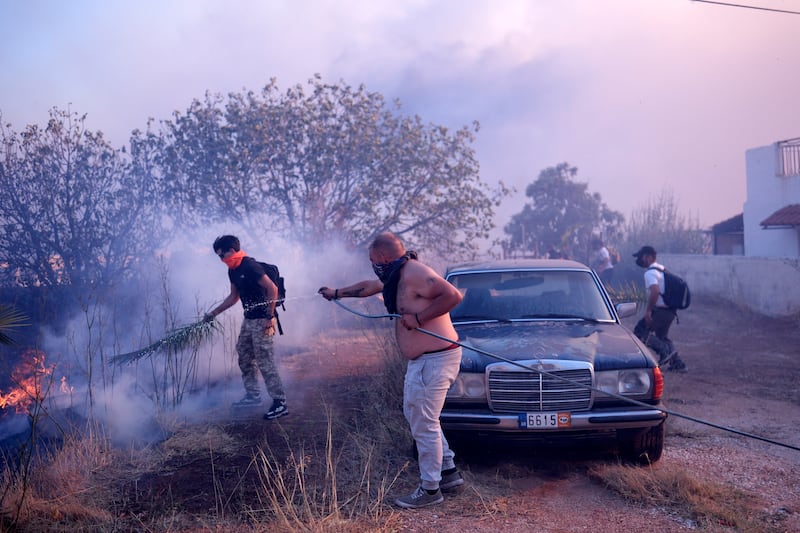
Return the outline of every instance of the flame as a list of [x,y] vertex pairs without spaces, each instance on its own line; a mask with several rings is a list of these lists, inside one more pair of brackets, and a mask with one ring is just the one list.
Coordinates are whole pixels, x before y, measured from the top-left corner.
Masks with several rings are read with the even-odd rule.
[[17,413],[26,413],[34,402],[41,403],[44,399],[49,383],[46,378],[52,374],[55,365],[46,366],[45,361],[45,353],[35,349],[30,349],[23,353],[21,362],[12,372],[11,380],[13,384],[8,393],[0,392],[0,409],[14,408]]
[[67,384],[66,376],[62,376],[61,379],[61,384],[60,389],[62,393],[67,394],[72,394],[74,391],[74,387]]

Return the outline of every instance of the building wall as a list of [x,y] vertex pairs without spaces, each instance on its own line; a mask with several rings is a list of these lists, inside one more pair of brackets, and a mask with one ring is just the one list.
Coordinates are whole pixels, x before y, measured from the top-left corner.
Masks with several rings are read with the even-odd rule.
[[715,240],[715,253],[721,255],[744,255],[744,247],[743,234],[727,233],[716,235]]
[[785,177],[777,176],[777,156],[778,144],[746,150],[747,199],[743,211],[744,233],[744,252],[747,257],[786,257],[795,258],[800,257],[800,239],[798,239],[798,230],[793,228],[781,229],[764,229],[759,222],[786,205],[800,203],[800,176],[791,176]]
[[788,316],[800,314],[800,258],[778,258],[734,256],[674,254],[658,254],[658,261],[685,279],[689,285],[693,300],[708,295],[721,298],[759,313],[770,316]]

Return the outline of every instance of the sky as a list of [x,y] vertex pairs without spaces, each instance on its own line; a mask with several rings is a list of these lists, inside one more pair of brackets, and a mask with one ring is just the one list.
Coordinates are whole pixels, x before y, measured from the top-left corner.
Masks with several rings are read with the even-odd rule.
[[[500,228],[525,204],[524,188],[544,169],[566,162],[578,168],[578,179],[626,218],[668,190],[684,213],[705,228],[740,213],[746,198],[745,151],[799,136],[800,15],[731,7],[689,0],[123,0],[108,2],[97,0],[0,0],[0,112],[2,122],[18,132],[31,124],[45,125],[52,107],[87,114],[87,125],[121,148],[135,129],[145,129],[148,119],[165,120],[207,93],[258,91],[274,77],[283,91],[318,74],[327,82],[360,85],[402,103],[402,112],[419,115],[423,121],[456,129],[478,122],[481,126],[474,144],[484,182],[502,182],[518,191],[500,206],[495,222]],[[319,283],[341,287],[356,270],[327,268],[332,262],[302,260],[290,254],[273,259],[293,276],[282,346],[300,345],[309,332],[307,316],[319,316],[326,327],[347,314],[315,295]],[[176,273],[193,272],[175,290],[192,295],[202,286],[207,291],[197,304],[208,310],[228,293],[224,270],[207,246],[224,228],[209,228],[206,235],[191,241],[203,250],[190,268],[177,268]],[[736,0],[740,3],[800,12],[800,0]],[[142,399],[131,397],[132,404],[119,402],[109,419],[120,418]],[[195,307],[188,303],[181,308],[182,321],[196,316]],[[234,383],[226,394],[241,393],[234,368]],[[230,365],[233,356],[212,360]],[[234,335],[224,336],[230,353]],[[366,257],[358,264],[369,275]],[[125,348],[137,346],[136,339],[127,341]]]
[[[88,129],[102,131],[115,146],[125,145],[132,130],[145,128],[148,119],[163,120],[205,94],[259,90],[274,77],[282,90],[320,74],[325,82],[360,85],[401,102],[403,111],[454,129],[479,121],[481,127],[474,144],[484,182],[502,181],[517,190],[499,209],[495,222],[501,227],[526,203],[525,188],[543,169],[565,162],[578,168],[577,179],[599,194],[608,206],[628,217],[667,190],[685,215],[705,228],[741,212],[746,195],[745,151],[800,136],[800,107],[797,103],[800,58],[800,15],[724,6],[689,0],[152,0],[103,2],[88,0],[0,2],[0,110],[3,122],[20,132],[28,124],[45,124],[53,106],[87,114]],[[742,0],[734,3],[800,12],[800,0]]]

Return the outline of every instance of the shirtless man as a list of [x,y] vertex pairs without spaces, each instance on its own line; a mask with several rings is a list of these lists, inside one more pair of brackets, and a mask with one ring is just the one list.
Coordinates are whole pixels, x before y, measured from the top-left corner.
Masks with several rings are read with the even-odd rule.
[[366,280],[338,289],[323,287],[318,292],[327,300],[349,297],[366,297],[382,293],[387,310],[392,314],[399,314],[395,327],[396,340],[400,351],[408,361],[404,384],[404,413],[417,446],[421,481],[417,489],[410,494],[396,499],[395,503],[402,508],[418,508],[441,503],[443,499],[442,492],[463,485],[464,481],[454,464],[454,455],[441,430],[439,418],[447,392],[458,374],[462,351],[460,346],[418,331],[422,328],[448,339],[458,339],[448,313],[463,299],[461,293],[432,269],[417,260],[416,252],[407,252],[398,237],[388,232],[377,236],[370,246],[369,257],[378,280]]

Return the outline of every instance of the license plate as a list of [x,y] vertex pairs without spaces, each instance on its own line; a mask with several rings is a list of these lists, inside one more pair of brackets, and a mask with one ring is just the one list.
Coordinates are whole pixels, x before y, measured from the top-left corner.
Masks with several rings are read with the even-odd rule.
[[567,428],[571,427],[571,412],[537,412],[535,413],[521,413],[519,416],[519,425],[521,429],[554,429]]

